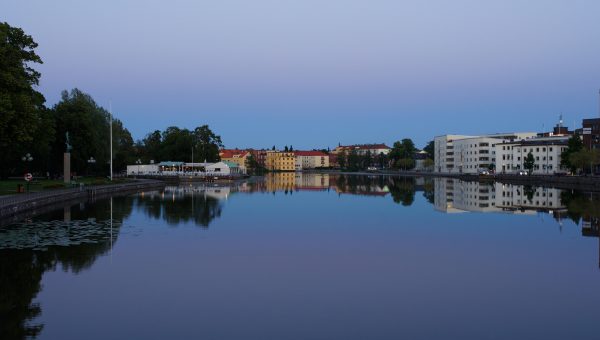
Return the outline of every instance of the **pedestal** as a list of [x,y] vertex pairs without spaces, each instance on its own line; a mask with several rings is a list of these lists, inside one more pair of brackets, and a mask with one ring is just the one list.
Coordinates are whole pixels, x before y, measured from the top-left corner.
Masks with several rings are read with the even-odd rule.
[[63,167],[64,171],[63,175],[64,177],[64,183],[69,184],[70,182],[71,175],[70,166],[70,153],[64,153],[64,158]]

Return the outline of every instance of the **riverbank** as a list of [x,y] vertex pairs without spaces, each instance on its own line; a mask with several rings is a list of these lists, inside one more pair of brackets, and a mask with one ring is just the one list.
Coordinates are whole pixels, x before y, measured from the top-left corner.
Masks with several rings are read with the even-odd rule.
[[494,181],[502,183],[520,185],[527,185],[556,188],[558,189],[588,191],[593,192],[600,192],[600,176],[564,176],[542,175],[535,175],[527,176],[511,174],[499,174],[482,176],[469,174],[450,174],[430,172],[408,171],[388,170],[368,172],[364,171],[353,172],[343,171],[330,170],[326,171],[305,171],[302,173],[314,173],[331,174],[354,175],[381,176],[429,177],[454,178],[466,181]]
[[23,215],[32,216],[45,211],[47,207],[80,201],[93,200],[114,195],[126,194],[144,190],[161,189],[166,185],[164,181],[140,179],[134,181],[125,183],[90,186],[84,186],[75,188],[51,190],[34,193],[9,195],[0,196],[0,220],[11,219],[14,217],[22,218]]

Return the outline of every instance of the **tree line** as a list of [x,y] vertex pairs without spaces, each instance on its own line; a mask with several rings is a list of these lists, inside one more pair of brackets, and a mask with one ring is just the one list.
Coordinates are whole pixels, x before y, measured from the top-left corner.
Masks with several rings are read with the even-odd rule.
[[[355,150],[350,150],[350,152],[342,151],[337,156],[338,163],[342,169],[346,169],[352,171],[363,170],[369,167],[388,168],[392,168],[404,170],[411,170],[415,168],[416,164],[415,155],[418,150],[411,138],[405,138],[400,141],[396,141],[388,154],[381,153],[379,154],[374,154],[369,151],[363,153],[359,153]],[[433,158],[434,141],[430,141],[423,150],[429,155],[424,161],[424,167],[432,167],[434,163]]]
[[129,131],[119,119],[115,119],[106,109],[96,103],[92,96],[76,88],[62,93],[60,101],[51,107],[47,107],[44,96],[37,90],[41,74],[32,67],[36,64],[43,64],[42,59],[36,53],[37,43],[21,29],[4,22],[0,24],[0,114],[0,178],[31,172],[42,176],[62,174],[64,153],[68,142],[71,146],[71,171],[78,174],[107,174],[110,160],[110,124],[112,119],[113,169],[118,172],[125,169],[127,164],[133,164],[137,161],[147,163],[151,161],[175,160],[190,161],[194,152],[198,161],[217,161],[219,149],[223,145],[220,137],[211,131],[206,124],[192,130],[169,127],[163,131],[153,131],[141,140],[134,141]]

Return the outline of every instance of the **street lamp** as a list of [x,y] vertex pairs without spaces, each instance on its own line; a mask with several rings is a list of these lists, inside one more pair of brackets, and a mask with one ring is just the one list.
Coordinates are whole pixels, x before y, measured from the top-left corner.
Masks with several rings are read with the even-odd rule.
[[92,168],[94,166],[92,165],[96,163],[96,159],[93,158],[95,157],[90,157],[87,161],[88,165],[89,163]]
[[29,170],[28,169],[27,163],[31,163],[33,160],[33,158],[29,152],[22,157],[21,158],[24,163],[25,161],[25,173],[27,184],[27,191],[29,194],[29,183],[32,177],[28,174]]
[[25,161],[25,170],[26,174],[28,172],[28,168],[27,164],[28,162],[31,163],[34,159],[29,152],[22,157],[21,158],[24,163]]

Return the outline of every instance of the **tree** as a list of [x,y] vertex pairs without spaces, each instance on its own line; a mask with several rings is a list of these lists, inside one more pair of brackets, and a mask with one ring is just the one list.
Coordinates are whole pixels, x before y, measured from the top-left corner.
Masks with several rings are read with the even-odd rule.
[[428,153],[429,158],[430,158],[435,161],[435,144],[433,140],[431,141],[429,141],[427,145],[423,148],[424,151]]
[[535,161],[533,154],[530,151],[524,160],[524,168],[528,170],[528,174],[531,175],[533,172]]
[[219,149],[224,147],[220,136],[215,134],[209,127],[208,125],[203,125],[196,128],[193,132],[196,144],[196,149],[194,150],[199,150],[198,154],[200,159],[209,162],[216,162],[220,160],[219,153]]
[[378,156],[377,154],[377,164],[378,164],[380,168],[385,168],[388,162],[388,158],[386,154],[382,153],[381,152]]
[[397,161],[395,165],[396,165],[397,168],[404,170],[409,170],[414,168],[416,164],[415,160],[410,158],[402,158]]
[[287,144],[284,148],[284,151],[287,152],[289,151]]
[[[16,170],[20,161],[21,153],[30,152],[42,135],[45,142],[50,142],[53,135],[52,123],[46,126],[48,116],[44,116],[44,105],[45,99],[41,93],[34,89],[39,83],[40,73],[32,68],[31,64],[42,64],[41,58],[33,51],[38,46],[31,36],[25,34],[23,29],[12,27],[4,21],[0,25],[0,151],[0,176],[4,177]],[[42,155],[35,155],[34,159]]]
[[592,150],[582,149],[578,151],[569,155],[569,163],[575,170],[579,169],[583,170],[589,167],[590,169],[590,173],[593,172],[593,167],[600,162],[600,155],[598,150]]
[[[96,161],[96,170],[108,171],[110,149],[109,113],[104,109],[96,104],[91,96],[78,89],[74,89],[70,92],[63,91],[60,100],[52,109],[55,122],[56,135],[52,148],[52,173],[62,173],[63,167],[63,154],[66,150],[66,134],[69,133],[69,142],[72,147],[71,154],[71,171],[77,173],[84,173],[88,168],[87,160],[93,157]],[[122,124],[117,120],[113,120],[113,132],[116,131],[115,126]],[[113,148],[117,137],[116,133],[113,137]]]
[[352,171],[357,171],[360,167],[361,157],[357,154],[356,150],[351,150],[347,157],[347,168]]
[[578,167],[571,163],[571,155],[578,152],[583,149],[584,146],[581,137],[578,133],[574,133],[569,139],[567,144],[567,148],[562,152],[561,157],[561,164],[564,168],[568,168],[572,173],[576,172]]
[[342,169],[346,168],[347,164],[347,156],[345,151],[341,151],[337,156],[337,161],[341,169]]
[[[414,160],[414,154],[416,150],[414,143],[411,139],[406,138],[399,141],[395,142],[388,156],[391,161],[393,165],[398,166],[398,161],[401,159],[409,159]],[[407,166],[408,162],[405,161],[401,163]]]

